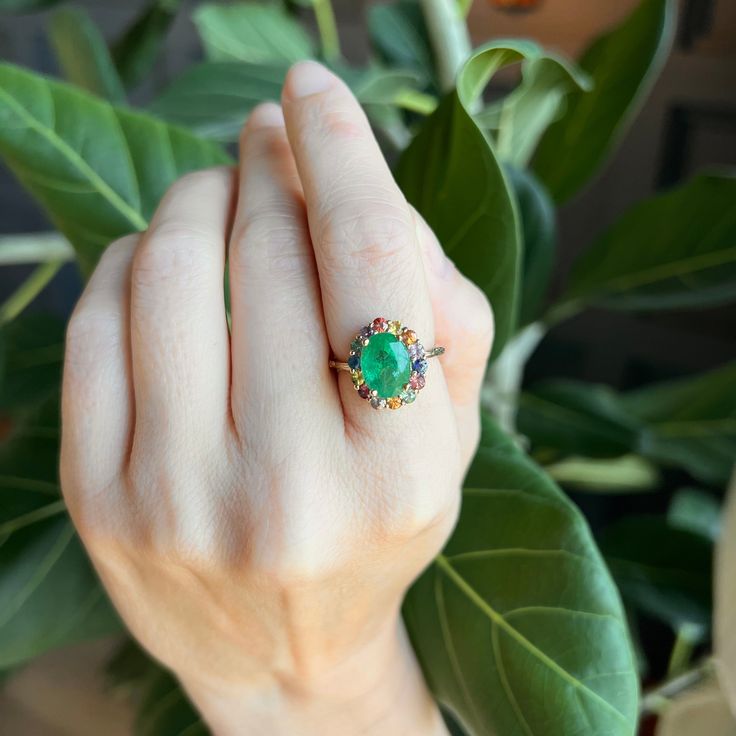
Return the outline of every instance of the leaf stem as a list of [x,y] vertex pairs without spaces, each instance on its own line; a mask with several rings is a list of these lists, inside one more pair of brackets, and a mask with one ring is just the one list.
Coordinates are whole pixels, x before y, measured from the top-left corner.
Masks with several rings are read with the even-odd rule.
[[437,106],[437,101],[434,96],[411,89],[407,88],[398,92],[394,98],[394,104],[400,108],[423,115],[429,115],[434,112]]
[[320,37],[322,53],[325,60],[330,61],[335,61],[341,57],[341,51],[338,31],[334,11],[330,0],[312,0],[312,6],[317,24]]
[[708,658],[693,668],[673,678],[669,679],[647,692],[642,699],[640,705],[640,714],[660,714],[669,704],[671,700],[682,693],[695,687],[712,675],[714,671],[714,664],[712,659]]
[[678,676],[687,670],[691,660],[694,649],[698,642],[702,640],[703,634],[703,628],[697,624],[689,623],[684,623],[678,627],[674,644],[670,656],[667,673],[667,678],[671,679]]
[[457,0],[420,0],[434,54],[439,81],[443,91],[451,91],[455,86],[457,73],[462,64],[469,58],[472,48],[467,26]]
[[74,259],[75,254],[71,245],[61,234],[54,232],[41,232],[43,233],[21,234],[4,236],[0,238],[0,265],[12,265],[26,263],[34,263],[52,261],[70,261]]
[[64,263],[60,261],[52,261],[39,265],[11,296],[0,307],[0,325],[4,325],[16,318],[39,294],[57,273]]
[[0,537],[12,533],[30,525],[44,520],[58,514],[62,513],[66,510],[66,506],[63,500],[58,500],[10,520],[0,525]]
[[522,383],[525,365],[546,333],[545,325],[535,322],[522,329],[506,346],[499,358],[492,364],[488,374],[484,394],[501,427],[510,434],[515,435],[516,416],[518,404],[518,397]]
[[553,305],[547,310],[541,320],[548,328],[552,328],[565,321],[574,317],[584,309],[585,305],[581,300],[566,300]]

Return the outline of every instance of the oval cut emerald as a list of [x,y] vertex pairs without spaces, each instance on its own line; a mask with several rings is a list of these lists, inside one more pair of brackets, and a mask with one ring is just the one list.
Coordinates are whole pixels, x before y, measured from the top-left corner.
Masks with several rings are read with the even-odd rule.
[[362,350],[360,362],[364,380],[371,390],[376,392],[380,398],[389,398],[398,395],[409,380],[411,375],[411,361],[408,350],[395,334],[388,333],[378,333],[370,337],[368,344]]

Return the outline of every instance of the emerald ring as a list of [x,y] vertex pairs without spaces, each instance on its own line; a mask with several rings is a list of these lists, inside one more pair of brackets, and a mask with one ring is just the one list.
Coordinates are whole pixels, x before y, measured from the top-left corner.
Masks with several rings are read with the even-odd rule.
[[379,317],[361,329],[352,342],[347,362],[330,361],[330,367],[339,370],[349,371],[355,388],[360,397],[370,402],[371,406],[376,409],[386,408],[395,409],[414,402],[418,393],[426,384],[425,374],[428,368],[427,359],[442,355],[446,350],[442,347],[435,347],[425,351],[415,332],[398,321]]

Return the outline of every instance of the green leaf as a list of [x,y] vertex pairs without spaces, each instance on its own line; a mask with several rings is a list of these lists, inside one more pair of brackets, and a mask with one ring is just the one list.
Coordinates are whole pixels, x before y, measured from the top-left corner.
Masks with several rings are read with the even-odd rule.
[[163,48],[164,41],[177,15],[181,0],[153,0],[125,31],[113,47],[113,55],[121,77],[127,86],[131,87],[143,80],[153,67]]
[[698,533],[714,542],[718,539],[721,527],[721,506],[718,500],[711,494],[701,489],[686,487],[678,490],[673,497],[667,512],[667,521],[671,526],[688,530],[694,533]]
[[600,543],[603,554],[625,600],[643,611],[668,623],[675,629],[684,624],[697,624],[706,627],[710,626],[712,604],[713,544],[701,535],[683,529],[671,527],[662,516],[632,516],[615,523],[601,535]]
[[5,64],[0,64],[0,154],[21,182],[47,211],[54,223],[76,248],[82,268],[89,272],[108,243],[123,234],[144,229],[159,200],[169,185],[187,171],[228,162],[228,158],[219,147],[149,116],[114,107],[75,88]]
[[215,61],[242,61],[254,63],[279,62],[291,63],[314,56],[315,51],[311,39],[298,23],[277,7],[250,2],[240,2],[227,5],[205,4],[195,10],[193,17],[209,59]]
[[34,657],[51,648],[119,631],[120,624],[92,568],[67,516],[58,486],[57,469],[59,445],[58,412],[54,401],[16,424],[11,436],[0,444],[0,669],[16,665]]
[[587,92],[591,89],[590,81],[580,70],[563,58],[552,54],[529,58],[522,66],[522,83],[500,103],[496,148],[501,159],[519,168],[527,166],[543,134],[558,115],[569,94]]
[[414,71],[403,69],[391,69],[375,66],[365,68],[356,69],[350,77],[338,68],[337,71],[350,86],[355,95],[362,104],[381,105],[395,105],[403,93],[416,88],[419,82],[419,77]]
[[66,79],[81,88],[113,102],[123,102],[125,98],[125,91],[104,39],[99,30],[85,10],[74,8],[65,8],[57,11],[52,17],[49,28],[50,39],[54,48],[60,66]]
[[569,288],[562,301],[578,307],[582,304],[594,303],[617,309],[637,309],[698,308],[727,302],[736,298],[736,178],[718,175],[704,175],[696,178],[682,187],[637,204],[583,254],[573,268]]
[[[28,660],[52,648],[109,634],[119,630],[120,623],[91,567],[69,519],[64,515],[51,515],[51,502],[44,507],[39,506],[35,511],[26,513],[24,526],[3,536],[4,543],[0,549],[0,667],[9,667]],[[0,530],[21,523],[22,518],[7,518],[6,513],[15,496],[35,492],[28,489],[17,489],[0,481],[0,512],[4,520],[0,525]],[[33,512],[39,518],[32,525],[26,522]]]
[[[284,63],[252,63],[226,61],[222,62],[205,62],[191,67],[175,80],[150,107],[151,112],[173,123],[182,125],[203,136],[225,142],[235,141],[248,115],[257,104],[266,101],[278,101],[288,65]],[[412,72],[377,68],[355,69],[341,65],[334,70],[349,84],[361,103],[372,106],[396,104],[400,95],[416,83],[416,75]]]
[[288,66],[284,64],[260,64],[240,62],[205,62],[189,68],[168,87],[150,106],[151,112],[173,123],[185,126],[200,135],[222,141],[235,141],[251,109],[261,102],[280,99],[282,85]]
[[593,79],[593,92],[578,91],[568,95],[565,114],[547,130],[536,153],[533,164],[536,173],[558,202],[566,201],[586,184],[617,147],[650,91],[664,64],[673,40],[675,26],[676,4],[674,0],[643,0],[632,14],[618,27],[598,38],[579,60],[579,67]]
[[723,486],[728,481],[736,454],[736,362],[714,371],[675,381],[660,383],[619,395],[607,387],[572,381],[551,381],[540,384],[525,392],[521,397],[518,421],[519,430],[530,439],[536,456],[547,458],[568,455],[583,455],[589,457],[613,457],[633,452],[663,465],[683,468],[700,481]]
[[506,171],[515,195],[519,213],[523,239],[523,253],[521,299],[519,322],[522,327],[536,320],[541,311],[553,272],[556,252],[556,215],[554,206],[546,190],[530,171],[507,167]]
[[186,694],[172,674],[157,667],[146,684],[142,700],[139,707],[134,728],[134,736],[206,736],[209,732],[201,721],[200,717],[188,700]]
[[638,452],[661,463],[685,468],[695,479],[725,487],[731,474],[736,454],[736,363],[731,363],[717,370],[694,377],[660,384],[628,393],[623,398],[623,408],[645,426],[639,440]]
[[449,256],[463,272],[485,291],[494,308],[496,332],[492,357],[497,357],[516,328],[521,255],[521,232],[510,188],[488,140],[469,114],[469,110],[494,72],[537,52],[536,44],[521,42],[500,42],[478,50],[459,73],[457,90],[447,95],[438,108],[425,122],[420,131],[400,159],[396,172],[397,179],[405,194],[433,229]]
[[0,412],[14,413],[21,409],[37,408],[53,396],[57,396],[60,383],[64,344],[64,324],[55,317],[41,314],[24,314],[4,327],[0,333],[0,341],[4,358],[0,384]]
[[410,591],[403,608],[408,630],[434,695],[476,736],[500,734],[507,736],[568,736],[574,733],[631,736],[636,725],[638,677],[620,600],[582,517],[548,477],[494,427],[487,422],[473,481],[484,479],[484,488],[465,490],[460,520],[446,548]]
[[412,70],[420,75],[423,80],[432,83],[433,88],[437,88],[431,45],[421,6],[414,0],[400,0],[394,3],[371,5],[368,10],[368,30],[372,44],[382,59],[392,66]]
[[44,9],[53,5],[59,4],[62,0],[0,0],[0,13],[8,12],[23,13]]
[[558,380],[541,383],[521,395],[517,422],[519,431],[531,440],[535,453],[545,454],[579,455],[596,458],[610,458],[625,454],[636,446],[639,429],[639,423],[622,405],[620,396],[606,386],[579,382]]

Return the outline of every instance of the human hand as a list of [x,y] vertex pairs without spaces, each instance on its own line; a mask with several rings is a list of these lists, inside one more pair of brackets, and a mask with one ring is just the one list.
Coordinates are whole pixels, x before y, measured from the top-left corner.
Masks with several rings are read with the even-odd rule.
[[[216,734],[443,733],[438,713],[425,688],[401,624],[400,605],[406,589],[444,544],[456,519],[462,478],[477,443],[479,390],[491,343],[492,321],[485,297],[446,260],[433,234],[407,204],[390,174],[360,107],[343,83],[316,63],[304,62],[290,70],[281,105],[267,104],[254,111],[241,136],[239,170],[215,169],[187,175],[171,187],[145,233],[121,239],[107,249],[69,325],[63,394],[62,487],[75,524],[112,599],[133,634],[149,652],[176,673]],[[426,386],[415,403],[396,411],[374,411],[356,394],[348,374],[329,371],[330,356],[344,360],[356,331],[378,314],[410,324],[426,346],[446,345],[444,358],[431,361]],[[232,330],[229,334],[222,295],[226,254],[229,258]]]

